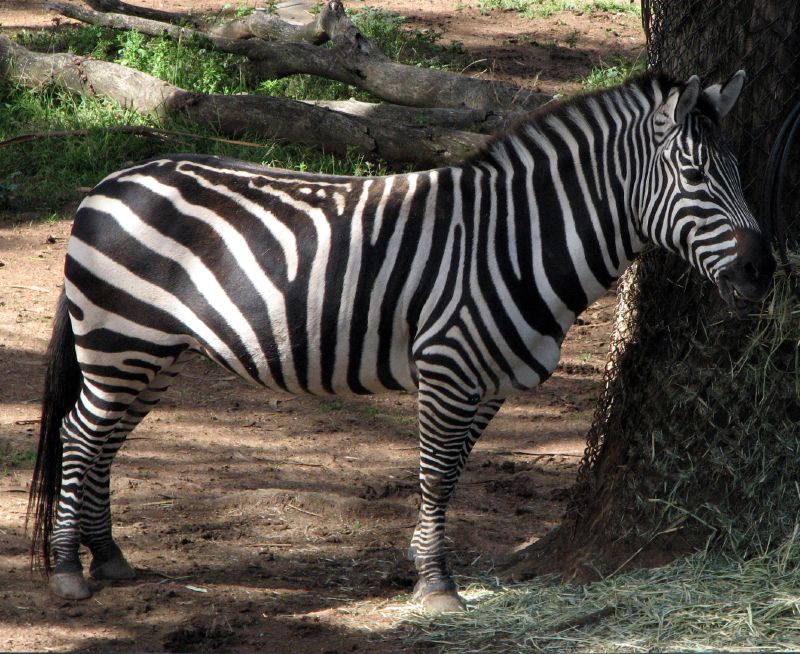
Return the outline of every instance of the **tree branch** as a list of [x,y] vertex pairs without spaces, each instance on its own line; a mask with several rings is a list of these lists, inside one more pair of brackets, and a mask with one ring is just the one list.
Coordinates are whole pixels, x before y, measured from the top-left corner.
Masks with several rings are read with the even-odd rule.
[[120,0],[85,0],[88,5],[98,12],[113,12],[153,20],[171,23],[186,23],[201,27],[203,22],[196,17],[189,13],[182,13],[170,12],[138,6],[123,2]]
[[[111,13],[106,10],[102,11],[97,11],[74,4],[54,1],[43,4],[47,10],[57,12],[64,16],[86,23],[122,30],[135,30],[150,36],[159,36],[167,34],[175,38],[200,37],[203,33],[193,28],[181,26],[151,18],[124,13]],[[114,5],[125,5],[114,0],[86,0],[87,4]]]
[[255,11],[246,17],[230,21],[207,30],[210,36],[237,39],[258,38],[266,41],[294,43],[309,43],[317,46],[331,40],[335,45],[347,48],[353,48],[363,54],[383,60],[389,60],[376,44],[362,34],[347,15],[341,1],[331,0],[323,5],[312,21],[302,24],[296,24],[283,20],[276,15],[260,11]]
[[486,136],[463,131],[418,125],[410,125],[337,112],[324,107],[291,100],[261,96],[237,95],[233,96],[192,93],[141,72],[116,64],[63,53],[51,54],[34,53],[0,35],[0,74],[23,85],[36,88],[55,85],[79,94],[110,99],[141,114],[155,114],[162,118],[177,118],[227,137],[238,138],[246,135],[318,146],[327,151],[342,154],[351,149],[368,156],[379,157],[394,165],[411,164],[417,167],[428,167],[455,163],[482,147],[489,140]]
[[513,121],[513,117],[502,113],[489,112],[470,109],[418,108],[386,103],[369,103],[351,99],[344,101],[326,101],[306,100],[302,102],[370,120],[379,120],[384,122],[432,128],[441,128],[488,134],[507,127]]
[[256,38],[237,39],[215,36],[191,29],[131,16],[97,12],[60,2],[46,2],[47,8],[84,22],[104,25],[117,29],[135,29],[147,35],[171,34],[176,37],[199,36],[206,38],[221,51],[242,55],[257,63],[259,72],[264,77],[281,77],[302,72],[347,83],[372,93],[382,99],[395,104],[424,107],[467,108],[485,111],[526,111],[534,109],[549,101],[550,97],[508,83],[478,79],[450,72],[400,64],[370,53],[370,42],[355,35],[337,15],[342,9],[338,0],[331,0],[328,4],[330,15],[326,29],[333,30],[334,48],[321,48],[306,42],[271,42]]

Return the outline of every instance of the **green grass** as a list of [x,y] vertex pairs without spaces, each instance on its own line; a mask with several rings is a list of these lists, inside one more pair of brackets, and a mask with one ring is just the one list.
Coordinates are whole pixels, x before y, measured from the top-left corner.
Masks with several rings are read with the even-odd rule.
[[6,139],[23,133],[91,128],[98,130],[88,137],[33,142],[0,148],[0,209],[56,210],[79,194],[78,188],[92,185],[124,161],[150,156],[153,146],[141,139],[103,133],[101,128],[118,124],[147,124],[146,119],[111,103],[76,97],[54,89],[35,91],[0,84],[0,139]]
[[80,55],[89,55],[101,59],[108,59],[110,53],[115,49],[118,35],[116,31],[101,26],[84,26],[78,27],[68,26],[55,31],[45,30],[22,30],[14,36],[15,40],[26,48],[41,52],[69,52]]
[[601,63],[590,71],[589,75],[581,81],[583,86],[588,90],[596,90],[618,85],[622,83],[632,76],[644,73],[646,70],[646,63],[644,57],[640,57],[631,62],[623,59],[617,59],[612,63]]
[[632,4],[625,0],[478,0],[478,8],[483,13],[489,13],[493,11],[514,11],[530,19],[537,17],[546,18],[556,13],[573,12],[621,13],[638,16],[642,15],[639,1]]
[[113,59],[118,63],[142,71],[185,89],[208,94],[230,94],[249,91],[245,71],[246,62],[242,57],[219,52],[207,46],[202,40],[192,39],[174,39],[166,36],[151,38],[134,31],[118,34],[118,49]]
[[36,453],[32,450],[25,450],[21,451],[14,448],[10,445],[6,443],[0,443],[0,469],[5,477],[14,469],[31,467],[35,461]]

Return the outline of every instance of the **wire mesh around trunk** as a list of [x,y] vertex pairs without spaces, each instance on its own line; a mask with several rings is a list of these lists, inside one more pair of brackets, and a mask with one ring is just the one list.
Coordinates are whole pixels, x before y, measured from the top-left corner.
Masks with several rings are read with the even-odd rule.
[[[622,557],[654,547],[677,551],[696,546],[711,535],[744,554],[760,550],[789,534],[800,516],[800,411],[798,367],[800,332],[800,310],[785,273],[778,276],[775,292],[759,317],[731,318],[714,288],[672,256],[649,251],[621,279],[613,342],[604,377],[605,387],[597,407],[571,503],[556,542],[593,543],[596,551],[618,551]],[[725,81],[736,69],[744,68],[748,78],[738,105],[723,125],[737,153],[746,197],[767,229],[778,215],[763,215],[761,195],[770,149],[785,119],[800,100],[800,4],[795,0],[704,1],[642,0],[649,67],[683,79],[697,73],[706,84]],[[800,207],[800,146],[792,145],[784,188],[780,201],[790,252],[797,251]]]

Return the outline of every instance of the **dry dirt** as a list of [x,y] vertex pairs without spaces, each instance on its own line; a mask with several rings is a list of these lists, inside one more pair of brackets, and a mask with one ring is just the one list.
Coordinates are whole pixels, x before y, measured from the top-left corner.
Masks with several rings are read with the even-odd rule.
[[[415,575],[404,553],[413,528],[417,504],[414,397],[398,394],[363,399],[272,396],[243,384],[216,367],[196,361],[157,409],[137,430],[117,459],[113,484],[116,535],[140,575],[134,582],[104,584],[90,600],[78,603],[55,599],[28,570],[27,539],[23,526],[31,462],[0,469],[0,651],[120,651],[406,652],[402,619]],[[476,447],[448,513],[454,570],[461,575],[493,573],[504,560],[557,525],[583,449],[604,362],[614,299],[610,295],[588,310],[568,336],[561,368],[542,388],[509,401]],[[59,291],[69,223],[42,224],[39,216],[17,214],[0,221],[0,449],[25,455],[35,448],[40,387],[53,307]],[[505,12],[484,16],[466,4],[447,0],[384,0],[376,4],[414,16],[419,25],[436,25],[449,38],[459,40],[497,75],[549,91],[565,90],[601,58],[642,47],[635,17],[609,17],[596,26],[588,15],[563,14],[542,24]],[[32,1],[2,0],[0,23],[12,27],[46,25],[50,19]],[[573,57],[552,59],[562,46],[539,45],[578,31]],[[152,2],[160,8],[209,6],[205,3]]]

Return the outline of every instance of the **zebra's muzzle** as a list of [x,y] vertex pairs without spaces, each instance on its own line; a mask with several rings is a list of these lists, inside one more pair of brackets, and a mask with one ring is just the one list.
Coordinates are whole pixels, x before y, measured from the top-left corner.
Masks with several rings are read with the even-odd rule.
[[746,313],[749,309],[763,300],[763,296],[758,297],[746,295],[742,293],[732,284],[722,281],[719,285],[720,295],[729,307],[733,309],[740,314]]
[[773,275],[777,266],[769,243],[760,233],[753,231],[737,230],[736,236],[737,246],[737,258],[718,274],[717,283],[721,297],[731,307],[740,313],[763,301],[770,289]]

